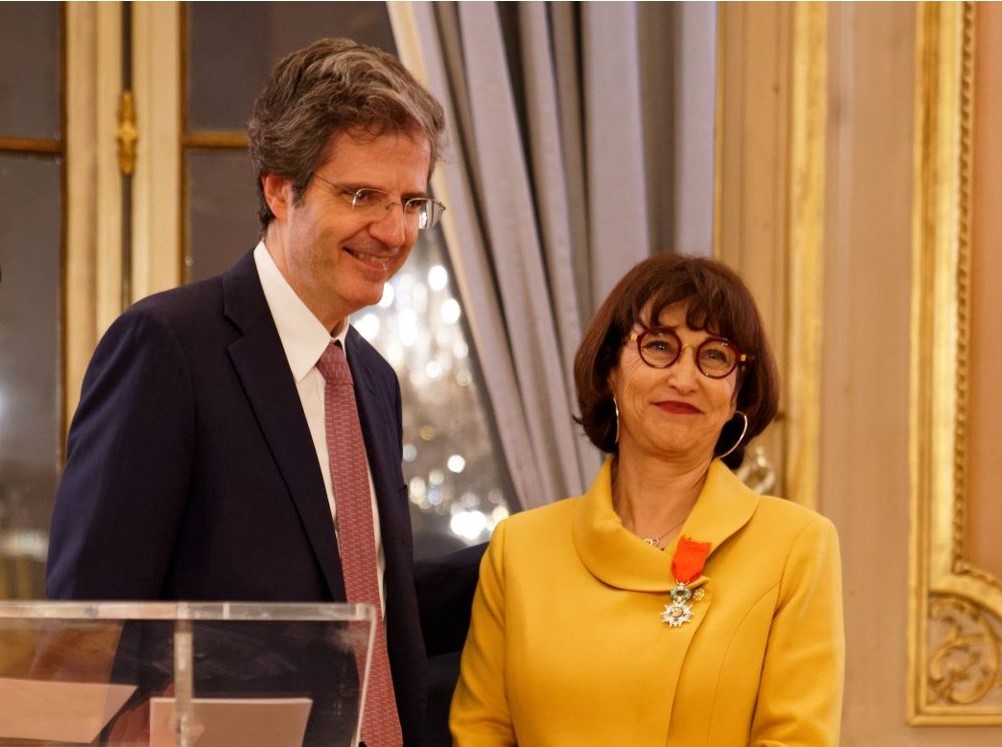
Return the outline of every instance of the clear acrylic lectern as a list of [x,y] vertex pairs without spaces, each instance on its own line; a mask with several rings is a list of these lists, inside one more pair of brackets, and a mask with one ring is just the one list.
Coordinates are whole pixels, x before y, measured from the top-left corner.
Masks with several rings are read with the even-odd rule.
[[353,747],[360,719],[374,628],[374,610],[368,605],[259,603],[0,602],[0,747],[65,747],[69,745],[118,745],[125,747]]

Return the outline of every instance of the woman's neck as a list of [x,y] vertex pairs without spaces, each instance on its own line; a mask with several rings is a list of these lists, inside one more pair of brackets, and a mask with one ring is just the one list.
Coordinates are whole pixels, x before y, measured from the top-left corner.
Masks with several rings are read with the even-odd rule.
[[626,453],[621,451],[613,463],[613,505],[625,528],[643,538],[659,538],[659,545],[666,545],[679,530],[695,504],[705,481],[710,461],[706,459],[688,462],[665,459],[631,450]]

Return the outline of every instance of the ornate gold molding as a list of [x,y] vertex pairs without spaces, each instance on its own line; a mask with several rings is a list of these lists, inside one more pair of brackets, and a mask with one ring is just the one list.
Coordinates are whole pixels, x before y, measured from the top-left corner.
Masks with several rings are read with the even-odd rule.
[[1002,608],[1002,582],[965,559],[968,442],[968,396],[971,256],[970,235],[973,110],[975,5],[968,3],[924,3],[918,7],[918,53],[915,158],[915,207],[913,215],[913,260],[910,455],[912,524],[909,677],[909,719],[911,724],[1002,724],[1002,680],[999,673]]
[[998,706],[1002,705],[1002,620],[979,605],[957,596],[933,595],[930,599],[929,618],[934,628],[928,662],[928,687],[929,705],[947,708],[971,706],[994,700]]
[[828,9],[824,3],[795,3],[793,9],[793,53],[791,96],[789,213],[788,348],[788,417],[784,440],[787,491],[791,499],[817,509],[820,442],[822,315],[825,217],[825,188],[827,100]]
[[714,255],[739,271],[755,295],[784,379],[779,417],[758,440],[779,473],[776,492],[809,507],[818,507],[820,436],[826,157],[827,153],[828,43],[829,7],[822,3],[797,2],[786,4],[723,3],[718,6],[717,71],[714,183]]

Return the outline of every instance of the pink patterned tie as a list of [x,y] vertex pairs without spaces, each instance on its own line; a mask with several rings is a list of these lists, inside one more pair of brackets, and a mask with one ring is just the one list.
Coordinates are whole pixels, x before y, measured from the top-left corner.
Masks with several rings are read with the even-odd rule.
[[[402,737],[396,707],[378,586],[376,550],[366,456],[354,394],[353,380],[344,352],[339,343],[331,342],[316,365],[325,379],[325,419],[327,444],[336,505],[336,527],[348,603],[372,603],[377,613],[376,634],[362,728],[362,739],[367,747],[401,747]],[[364,662],[359,660],[360,673]]]

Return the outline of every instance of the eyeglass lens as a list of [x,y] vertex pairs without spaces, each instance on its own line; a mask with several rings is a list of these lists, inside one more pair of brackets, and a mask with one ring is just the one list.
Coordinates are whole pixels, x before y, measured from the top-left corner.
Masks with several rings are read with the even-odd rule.
[[[402,210],[406,220],[415,222],[418,229],[422,230],[433,227],[438,221],[444,208],[440,204],[429,198],[411,198],[404,201],[402,205]],[[376,220],[382,217],[383,212],[395,204],[389,201],[389,195],[378,190],[370,189],[359,189],[352,196],[352,206],[359,211],[364,211]]]
[[[642,333],[638,339],[638,351],[643,361],[648,365],[655,368],[666,368],[674,364],[680,356],[683,346],[677,334],[672,330],[664,328],[655,328]],[[705,375],[712,378],[724,378],[737,366],[739,353],[729,342],[720,338],[707,338],[694,351],[697,368]]]

